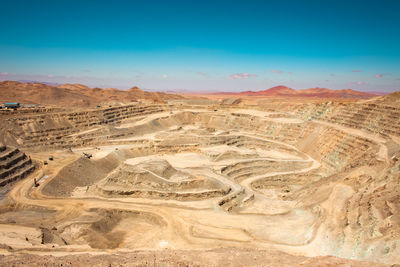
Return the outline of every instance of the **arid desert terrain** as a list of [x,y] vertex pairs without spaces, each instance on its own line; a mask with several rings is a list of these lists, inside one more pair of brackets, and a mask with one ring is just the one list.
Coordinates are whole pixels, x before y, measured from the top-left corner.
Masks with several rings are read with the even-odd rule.
[[[356,95],[351,97],[322,95],[288,97],[279,93],[269,97],[245,95],[184,96],[144,92],[137,88],[122,93],[111,89],[86,89],[75,85],[59,86],[59,90],[43,85],[27,85],[7,82],[1,85],[3,89],[12,86],[22,90],[36,90],[35,86],[46,90],[47,99],[26,94],[23,103],[35,103],[34,107],[0,110],[0,266],[32,265],[95,266],[123,265],[128,266],[333,266],[389,266],[400,262],[400,95],[395,93],[384,96]],[[3,101],[18,101],[18,95],[2,95]]]

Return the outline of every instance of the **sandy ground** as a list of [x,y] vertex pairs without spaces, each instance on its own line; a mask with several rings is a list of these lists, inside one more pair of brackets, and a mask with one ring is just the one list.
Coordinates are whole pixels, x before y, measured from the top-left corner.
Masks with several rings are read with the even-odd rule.
[[89,266],[233,266],[318,266],[350,266],[354,267],[358,266],[362,267],[375,266],[391,266],[388,265],[347,260],[333,257],[322,257],[308,258],[300,256],[295,256],[281,252],[272,250],[224,249],[218,249],[216,250],[196,251],[190,250],[173,250],[151,251],[139,251],[131,253],[105,254],[89,255],[91,254],[81,254],[57,257],[53,256],[42,256],[27,254],[18,255],[0,256],[0,266],[83,266],[91,265]]

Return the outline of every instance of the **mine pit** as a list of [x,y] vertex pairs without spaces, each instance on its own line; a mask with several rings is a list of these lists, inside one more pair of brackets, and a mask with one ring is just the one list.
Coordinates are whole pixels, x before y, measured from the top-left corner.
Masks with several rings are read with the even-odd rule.
[[[30,253],[55,251],[63,253],[160,249],[207,249],[232,248],[272,249],[309,257],[330,255],[343,258],[390,263],[399,261],[399,161],[394,160],[400,155],[398,139],[389,136],[400,134],[399,129],[386,123],[376,127],[364,120],[358,120],[357,110],[363,110],[368,104],[331,105],[293,105],[289,112],[272,106],[255,109],[251,107],[225,107],[157,105],[130,105],[73,112],[3,115],[2,124],[14,129],[15,135],[1,135],[3,144],[0,148],[0,167],[2,212],[0,216],[0,241],[9,247]],[[370,116],[375,116],[375,111],[386,107],[371,107]],[[33,186],[34,179],[40,184],[37,188]]]

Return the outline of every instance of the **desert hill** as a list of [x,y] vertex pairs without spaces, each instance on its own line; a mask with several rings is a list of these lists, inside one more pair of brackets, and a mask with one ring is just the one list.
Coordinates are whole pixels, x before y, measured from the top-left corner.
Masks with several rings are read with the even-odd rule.
[[400,103],[400,91],[398,91],[382,96],[380,96],[374,99],[372,99],[374,103],[375,102],[381,104],[391,105],[398,106]]
[[101,88],[90,88],[87,86],[80,84],[65,84],[57,86],[53,86],[40,83],[22,83],[14,81],[5,81],[0,83],[0,102],[17,102],[33,104],[48,105],[83,107],[95,106],[104,103],[111,102],[124,103],[141,100],[160,103],[170,99],[181,99],[182,97],[178,95],[154,92],[145,92],[137,87],[133,87],[128,90],[121,90],[113,88],[109,88],[105,89]]
[[299,95],[304,96],[320,97],[327,98],[331,97],[334,98],[357,98],[364,99],[374,97],[378,96],[377,95],[370,93],[362,92],[350,89],[335,90],[324,88],[312,88],[308,89],[298,90]]
[[297,91],[291,88],[285,86],[279,85],[281,86],[277,86],[267,89],[268,90],[256,91],[249,91],[241,92],[238,94],[243,95],[252,95],[256,96],[260,95],[271,96],[285,96],[296,95],[297,93]]
[[347,98],[366,99],[378,96],[375,94],[367,93],[354,90],[350,89],[336,90],[324,88],[314,88],[297,90],[281,85],[265,90],[259,91],[246,91],[237,93],[233,92],[216,93],[216,94],[229,95],[251,96],[260,97],[299,97],[334,98]]

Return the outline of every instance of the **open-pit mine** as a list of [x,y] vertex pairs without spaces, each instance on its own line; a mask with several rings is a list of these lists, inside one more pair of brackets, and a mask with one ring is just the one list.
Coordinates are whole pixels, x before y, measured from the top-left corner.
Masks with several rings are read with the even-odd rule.
[[92,266],[113,263],[156,266],[183,265],[275,265],[349,264],[353,266],[371,266],[400,263],[400,105],[387,102],[384,97],[357,101],[260,101],[256,104],[244,101],[176,100],[154,104],[136,103],[82,108],[35,107],[0,111],[0,234],[1,262],[5,265],[24,263],[77,265],[92,261]]

